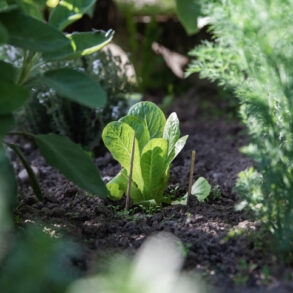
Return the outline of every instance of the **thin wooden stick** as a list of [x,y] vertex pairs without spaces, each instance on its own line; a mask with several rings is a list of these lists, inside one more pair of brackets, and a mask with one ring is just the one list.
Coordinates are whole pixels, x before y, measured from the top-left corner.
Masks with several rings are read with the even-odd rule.
[[194,149],[192,152],[192,154],[190,168],[189,182],[188,193],[188,197],[187,201],[189,205],[190,203],[191,194],[192,188],[193,178],[194,168],[196,152]]
[[131,159],[130,166],[129,177],[127,191],[126,201],[125,210],[128,211],[129,209],[130,197],[131,185],[132,181],[133,165],[134,160],[135,144],[135,135],[134,133],[132,145]]

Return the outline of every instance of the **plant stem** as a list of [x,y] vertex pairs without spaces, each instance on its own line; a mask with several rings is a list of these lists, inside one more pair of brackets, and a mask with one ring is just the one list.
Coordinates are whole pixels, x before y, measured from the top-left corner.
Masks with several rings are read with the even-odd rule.
[[189,184],[188,191],[188,196],[187,203],[190,204],[191,193],[192,187],[193,178],[194,168],[196,152],[194,149],[192,152],[192,154],[190,168]]
[[130,166],[129,177],[127,191],[126,201],[125,210],[128,211],[129,209],[130,197],[131,185],[132,181],[133,165],[134,160],[135,144],[135,133],[134,133],[132,145],[131,159]]
[[34,135],[30,133],[23,131],[14,131],[6,133],[6,135],[12,135],[25,136],[30,138],[34,138]]

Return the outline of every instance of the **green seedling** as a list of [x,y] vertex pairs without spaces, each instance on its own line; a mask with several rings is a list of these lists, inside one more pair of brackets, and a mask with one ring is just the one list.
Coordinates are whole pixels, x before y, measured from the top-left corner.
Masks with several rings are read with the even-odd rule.
[[150,102],[141,102],[136,104],[129,110],[128,115],[122,118],[118,121],[109,123],[105,128],[103,132],[103,140],[106,146],[112,154],[115,160],[119,162],[123,168],[118,175],[111,180],[107,185],[111,198],[118,200],[126,193],[129,179],[132,148],[132,137],[135,135],[133,171],[130,196],[135,204],[151,201],[155,204],[161,204],[164,200],[164,192],[168,183],[170,167],[172,162],[184,147],[188,136],[180,137],[179,121],[176,113],[172,113],[166,121],[164,113],[154,104]]

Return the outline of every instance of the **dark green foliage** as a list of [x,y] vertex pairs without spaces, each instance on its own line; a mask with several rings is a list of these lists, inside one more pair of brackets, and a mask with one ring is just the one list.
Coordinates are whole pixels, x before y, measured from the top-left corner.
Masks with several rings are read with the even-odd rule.
[[60,97],[54,90],[50,89],[40,82],[33,85],[33,98],[17,115],[18,124],[20,129],[26,130],[36,134],[43,134],[51,132],[67,136],[74,141],[81,144],[85,147],[89,148],[98,143],[104,125],[113,120],[117,119],[125,114],[128,104],[126,96],[134,87],[128,80],[121,62],[121,58],[112,56],[111,52],[109,51],[100,51],[73,61],[56,62],[48,64],[46,69],[51,68],[53,69],[65,66],[69,66],[86,72],[93,78],[99,82],[106,93],[108,99],[105,108],[92,109]]
[[274,234],[278,251],[289,261],[293,259],[293,165],[293,68],[293,40],[291,36],[293,29],[293,1],[285,0],[274,1],[270,0],[246,1],[232,0],[207,2],[205,9],[209,18],[211,31],[214,35],[214,41],[204,43],[190,53],[196,58],[187,72],[200,72],[202,77],[210,79],[229,89],[233,88],[236,95],[239,99],[241,106],[240,113],[250,135],[250,145],[243,148],[243,152],[250,156],[257,164],[256,170],[245,171],[240,175],[237,187],[239,193],[243,198],[242,207],[249,206],[255,211],[258,218],[267,224],[269,230]]
[[71,242],[54,238],[38,229],[30,227],[31,228],[19,234],[15,242],[11,242],[10,251],[4,259],[0,269],[0,291],[4,293],[25,293],[23,292],[37,293],[41,292],[46,293],[65,293],[68,285],[78,277],[77,271],[71,263],[71,259],[76,255],[76,250]]

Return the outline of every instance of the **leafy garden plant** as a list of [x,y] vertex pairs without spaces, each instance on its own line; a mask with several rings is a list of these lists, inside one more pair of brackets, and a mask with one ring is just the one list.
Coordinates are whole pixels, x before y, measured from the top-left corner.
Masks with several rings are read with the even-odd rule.
[[[24,1],[14,0],[0,0],[0,45],[8,44],[22,50],[22,57],[18,65],[12,64],[2,57],[0,61],[0,134],[1,150],[5,135],[10,131],[15,128],[14,113],[30,100],[32,90],[36,84],[41,84],[55,91],[61,97],[90,108],[103,108],[107,101],[107,95],[99,83],[81,70],[72,69],[68,67],[60,68],[46,68],[47,62],[66,60],[76,58],[90,54],[98,50],[110,42],[113,36],[113,31],[104,32],[95,30],[90,32],[77,32],[70,34],[66,34],[61,31],[75,21],[80,18],[92,8],[96,1],[92,0],[82,1],[73,0],[59,1],[58,5],[50,11],[48,23],[43,17],[43,10],[47,1],[41,0]],[[95,166],[87,154],[83,151],[81,147],[64,137],[52,134],[44,135],[24,134],[34,139],[42,154],[50,164],[56,167],[70,180],[82,188],[92,193],[107,197],[108,192]],[[28,172],[31,184],[38,198],[42,199],[40,188],[32,170],[18,147],[6,143],[6,147],[12,148],[20,158]],[[18,135],[23,133],[13,133]]]
[[[151,102],[141,102],[136,104],[129,110],[128,115],[117,121],[109,123],[105,128],[102,135],[104,143],[115,159],[121,164],[122,168],[119,174],[110,181],[107,185],[111,198],[118,200],[126,193],[127,189],[130,171],[132,147],[133,138],[135,134],[134,158],[131,191],[130,196],[135,204],[142,203],[148,201],[154,201],[159,205],[165,202],[170,203],[170,199],[163,196],[168,183],[170,168],[172,162],[184,147],[188,138],[188,135],[180,137],[180,133],[179,120],[176,113],[172,113],[166,121],[165,116],[161,109]],[[204,178],[199,178],[197,182],[193,185],[192,194],[196,196],[201,200],[207,197],[210,191],[210,186]]]
[[274,237],[274,245],[285,261],[293,261],[293,196],[293,105],[292,101],[293,91],[293,41],[290,33],[293,29],[292,21],[293,13],[293,6],[292,1],[286,0],[273,1],[261,0],[256,1],[252,0],[242,1],[235,0],[223,1],[206,1],[205,9],[214,37],[214,42],[207,41],[190,53],[196,58],[189,68],[189,73],[200,72],[201,76],[216,81],[227,89],[233,89],[241,104],[240,113],[250,136],[250,144],[241,150],[256,162],[256,166],[240,173],[236,188],[243,201],[238,207],[252,209],[259,220],[267,225],[267,230],[271,232]]

